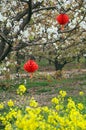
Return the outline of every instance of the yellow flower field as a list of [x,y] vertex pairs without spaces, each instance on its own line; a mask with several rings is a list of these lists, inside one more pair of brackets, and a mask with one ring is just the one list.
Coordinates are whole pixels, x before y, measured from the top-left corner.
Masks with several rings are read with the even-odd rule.
[[[20,108],[14,105],[13,101],[10,99],[7,104],[8,106],[8,110],[6,113],[6,111],[1,114],[0,115],[0,125],[1,125],[3,130],[86,130],[86,114],[83,113],[83,109],[86,107],[81,103],[75,103],[71,97],[67,99],[67,103],[65,103],[65,99],[67,94],[66,91],[62,91],[61,89],[58,96],[53,98],[51,101],[51,107],[45,106],[41,106],[36,102],[34,98],[32,98],[29,100],[28,101],[28,106],[27,106],[24,108]],[[5,110],[4,105],[2,102],[0,105],[0,111]],[[81,92],[80,94],[82,95]]]

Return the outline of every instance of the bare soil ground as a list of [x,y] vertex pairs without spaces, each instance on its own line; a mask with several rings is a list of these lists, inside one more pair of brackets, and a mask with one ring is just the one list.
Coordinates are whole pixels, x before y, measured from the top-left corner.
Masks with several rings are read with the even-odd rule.
[[[35,87],[37,86],[29,88],[28,87],[26,94],[22,95],[24,96],[17,95],[16,90],[17,89],[9,90],[11,89],[5,90],[0,92],[0,101],[5,101],[5,104],[9,99],[13,99],[14,100],[16,105],[21,106],[28,106],[28,104],[29,98],[34,97],[37,102],[41,105],[50,105],[50,102],[52,98],[58,95],[59,90],[62,90],[60,89],[67,91],[69,96],[77,96],[79,92],[79,91],[83,91],[86,92],[86,84],[83,84],[83,80],[82,82],[80,79],[76,81],[75,80],[70,82],[67,81],[66,83],[60,80],[54,84],[53,85],[52,81],[49,81],[49,84],[44,87],[45,86]],[[86,74],[86,69],[77,70],[75,69],[71,71],[65,71],[63,72],[65,77],[67,77],[63,80],[66,81],[66,78],[71,78],[76,75],[85,74]],[[53,75],[56,73],[54,72],[39,72],[39,75],[40,77],[44,75],[44,76],[47,75]],[[22,77],[26,77],[26,74],[22,74],[21,77],[22,79]],[[14,76],[16,75],[11,75],[12,78],[16,77]],[[86,80],[84,80],[84,83],[86,83]],[[4,77],[0,77],[2,80],[3,78]],[[38,76],[38,73],[37,74]]]

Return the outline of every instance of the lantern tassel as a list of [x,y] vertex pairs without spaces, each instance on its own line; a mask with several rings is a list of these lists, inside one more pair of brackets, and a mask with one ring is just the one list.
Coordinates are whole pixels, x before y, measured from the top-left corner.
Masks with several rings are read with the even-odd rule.
[[33,77],[33,73],[30,73],[30,79],[34,78]]
[[61,28],[62,32],[64,29],[64,25],[62,25]]

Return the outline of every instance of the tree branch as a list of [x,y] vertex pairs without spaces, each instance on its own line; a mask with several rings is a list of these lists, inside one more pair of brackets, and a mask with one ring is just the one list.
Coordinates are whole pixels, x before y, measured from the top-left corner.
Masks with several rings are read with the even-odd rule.
[[[5,48],[7,42],[7,44],[8,44],[6,48],[4,49],[3,50],[1,55],[0,56],[0,62],[5,59],[5,58],[11,50],[12,44],[12,42],[8,40],[8,38],[1,32],[0,31],[0,36],[2,39],[2,41]],[[0,47],[1,47],[1,46],[0,45]]]
[[[23,11],[24,12],[19,12],[14,19],[14,21],[19,21],[22,17],[23,19],[23,15],[24,17],[27,13],[28,14],[29,9],[28,8]],[[32,4],[32,9],[34,9],[40,6],[43,2],[44,1],[40,2],[36,2],[36,4]],[[30,4],[28,2],[25,3]],[[20,0],[23,2],[25,1]]]

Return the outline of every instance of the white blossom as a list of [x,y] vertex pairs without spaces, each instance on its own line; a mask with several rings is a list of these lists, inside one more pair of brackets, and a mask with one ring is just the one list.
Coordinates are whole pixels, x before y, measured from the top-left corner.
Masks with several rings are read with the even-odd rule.
[[47,42],[46,38],[42,38],[43,43],[44,42]]
[[12,5],[15,6],[17,5],[17,2],[16,1],[12,1]]
[[6,66],[9,66],[10,64],[10,62],[8,60],[6,63]]
[[56,49],[58,49],[58,45],[55,43],[52,44],[54,45]]
[[23,23],[23,19],[22,18],[19,22],[19,24],[22,24]]
[[21,40],[21,36],[19,34],[18,39],[19,40]]
[[19,29],[19,25],[18,25],[14,27],[14,32],[16,33]]
[[56,26],[55,28],[53,25],[51,27],[47,29],[47,33],[50,34],[54,33],[55,35],[55,33],[58,34],[58,30]]
[[80,26],[84,29],[86,29],[86,22],[84,21],[83,20],[80,24]]
[[9,27],[7,28],[12,27],[11,22],[9,21],[7,21],[6,27]]
[[29,35],[28,30],[25,30],[23,33],[23,37],[27,38]]
[[69,4],[73,2],[73,0],[65,0],[63,1],[67,3],[65,4]]
[[45,28],[44,27],[40,27],[39,33],[40,33],[41,36],[45,31]]
[[48,39],[51,39],[51,37],[52,36],[48,35]]
[[6,16],[5,18],[0,12],[0,21],[2,22],[6,20]]
[[5,71],[8,69],[5,67],[2,69]]
[[57,39],[58,35],[56,34],[54,34],[53,37],[55,39]]
[[83,54],[84,57],[86,57],[86,54]]

